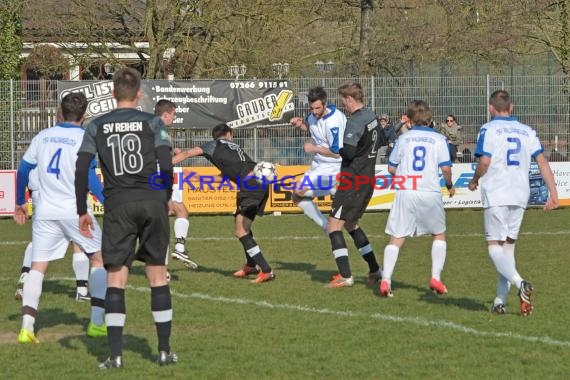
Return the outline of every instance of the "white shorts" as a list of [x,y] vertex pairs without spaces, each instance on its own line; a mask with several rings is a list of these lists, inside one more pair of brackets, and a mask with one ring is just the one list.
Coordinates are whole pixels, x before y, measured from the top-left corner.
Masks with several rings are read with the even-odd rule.
[[179,203],[183,203],[183,190],[179,184],[178,183],[178,179],[180,178],[180,174],[178,173],[183,173],[182,168],[178,167],[174,167],[174,178],[172,188],[172,192],[171,201]]
[[312,190],[313,196],[316,197],[327,195],[334,195],[336,192],[336,186],[334,186],[337,180],[336,178],[340,170],[340,163],[329,163],[325,162],[317,163],[313,161],[309,170],[305,172],[304,177],[299,178],[297,184],[297,188],[301,190]]
[[101,230],[95,218],[92,215],[94,230],[92,230],[93,238],[87,238],[80,234],[79,229],[79,217],[71,219],[59,220],[40,220],[34,219],[32,227],[32,261],[44,262],[58,260],[65,256],[70,240],[77,244],[88,255],[96,252],[101,251]]
[[440,234],[446,231],[446,222],[441,193],[436,192],[406,191],[400,190],[396,192],[395,200],[390,211],[385,231],[388,235],[398,238],[417,235],[434,234],[432,235]]
[[484,219],[485,239],[488,241],[504,241],[508,238],[515,240],[518,238],[521,224],[522,224],[525,208],[518,206],[495,206],[484,209]]

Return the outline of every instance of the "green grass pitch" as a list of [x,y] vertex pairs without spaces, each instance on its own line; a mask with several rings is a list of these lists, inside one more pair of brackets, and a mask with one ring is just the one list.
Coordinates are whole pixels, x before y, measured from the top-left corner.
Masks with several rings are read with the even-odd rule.
[[[0,220],[0,300],[0,350],[2,378],[88,379],[111,378],[129,379],[168,378],[219,379],[267,378],[274,379],[320,379],[324,378],[373,379],[567,378],[570,371],[570,305],[568,272],[570,268],[570,208],[547,213],[536,209],[528,209],[516,250],[519,272],[535,285],[535,313],[526,319],[519,315],[517,294],[512,288],[506,315],[496,316],[488,312],[496,287],[496,273],[488,256],[482,233],[482,212],[478,210],[448,210],[448,242],[447,261],[442,277],[449,290],[447,296],[437,296],[428,290],[431,239],[427,237],[409,239],[402,250],[393,278],[394,299],[379,298],[378,289],[365,286],[367,267],[346,234],[355,282],[354,288],[328,289],[322,287],[336,270],[328,238],[303,215],[264,216],[254,222],[254,235],[277,276],[275,281],[259,285],[232,278],[231,274],[243,264],[243,248],[233,236],[233,218],[229,216],[192,216],[187,249],[200,266],[197,270],[187,270],[179,261],[169,263],[174,312],[172,348],[179,356],[179,364],[160,368],[156,363],[156,337],[150,309],[150,295],[142,266],[137,264],[132,268],[127,293],[127,317],[125,331],[124,368],[102,374],[96,366],[108,353],[106,339],[88,339],[85,334],[90,304],[75,302],[75,287],[70,255],[52,264],[46,278],[36,324],[41,344],[20,346],[16,341],[21,322],[20,303],[13,298],[25,245],[31,237],[31,223],[18,227],[9,219]],[[387,212],[365,214],[360,224],[368,235],[380,262],[387,237],[384,233]]]

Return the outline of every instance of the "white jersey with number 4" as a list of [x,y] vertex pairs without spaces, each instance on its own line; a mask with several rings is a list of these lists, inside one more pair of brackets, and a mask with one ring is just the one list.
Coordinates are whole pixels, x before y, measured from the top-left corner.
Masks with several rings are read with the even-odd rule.
[[543,151],[541,144],[534,130],[528,126],[519,122],[516,118],[512,117],[497,117],[482,126],[479,133],[475,154],[477,157],[486,156],[491,158],[490,165],[486,173],[480,180],[483,207],[504,206],[512,206],[527,207],[530,193],[529,180],[529,173],[531,161],[531,157],[535,157]]
[[415,126],[410,130],[398,138],[390,155],[388,164],[393,167],[397,167],[396,174],[399,180],[406,179],[403,190],[414,190],[426,192],[441,192],[441,188],[439,174],[439,168],[445,166],[451,166],[450,156],[448,144],[446,138],[431,128],[419,126]]
[[34,205],[34,218],[38,220],[57,220],[77,218],[75,191],[74,183],[75,177],[75,165],[78,151],[83,139],[84,132],[83,127],[67,123],[60,123],[51,128],[44,129],[34,137],[28,149],[24,155],[23,160],[33,165],[37,165],[34,170],[37,176],[37,182],[34,186],[38,194],[37,201]]

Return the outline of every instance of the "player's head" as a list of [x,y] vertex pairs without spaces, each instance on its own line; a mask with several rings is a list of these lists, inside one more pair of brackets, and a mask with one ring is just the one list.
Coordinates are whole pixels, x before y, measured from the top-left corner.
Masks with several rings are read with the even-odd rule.
[[499,114],[509,114],[512,112],[513,106],[508,92],[504,90],[497,90],[490,95],[489,102],[489,110],[492,115]]
[[432,112],[428,105],[425,101],[421,100],[414,100],[409,103],[406,113],[408,117],[411,121],[412,125],[425,126],[430,126],[432,122]]
[[114,87],[113,92],[114,96],[117,101],[135,101],[140,95],[141,75],[137,70],[130,68],[121,68],[113,76],[113,83]]
[[356,82],[350,81],[339,87],[339,92],[343,105],[349,113],[355,111],[361,107],[364,100],[364,93],[362,88],[360,84]]
[[160,99],[156,104],[154,110],[154,114],[160,117],[166,126],[168,126],[172,124],[176,117],[176,105],[172,101],[165,99]]
[[225,124],[219,124],[215,126],[212,130],[212,135],[213,139],[217,140],[218,139],[222,139],[231,140],[233,134],[232,130],[228,125],[224,123]]
[[309,89],[307,96],[311,113],[316,117],[320,118],[324,116],[326,110],[327,98],[327,94],[323,87],[317,86]]
[[66,95],[62,98],[60,107],[61,111],[61,116],[64,121],[77,123],[82,121],[88,104],[86,97],[83,93],[75,92]]

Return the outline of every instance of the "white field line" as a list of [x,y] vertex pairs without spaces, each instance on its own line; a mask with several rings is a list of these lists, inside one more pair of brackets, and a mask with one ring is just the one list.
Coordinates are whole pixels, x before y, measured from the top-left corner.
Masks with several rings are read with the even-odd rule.
[[[302,240],[313,240],[328,239],[324,234],[316,233],[315,235],[307,236],[255,236],[256,240]],[[518,235],[526,236],[538,236],[545,235],[543,236],[570,235],[570,230],[565,230],[563,231],[545,231],[539,232],[533,231],[523,232]],[[186,241],[230,241],[237,239],[234,237],[215,237],[188,237]],[[483,237],[483,233],[467,233],[465,234],[447,234],[446,237]],[[0,245],[20,245],[27,244],[31,241],[0,241]],[[385,234],[380,235],[367,234],[368,238],[386,238],[389,236]],[[429,237],[428,235],[423,237]]]
[[[542,337],[521,335],[507,331],[501,332],[485,331],[479,330],[453,322],[442,320],[432,320],[421,317],[412,317],[391,315],[379,313],[369,314],[347,310],[343,311],[327,309],[323,309],[301,305],[287,304],[276,304],[265,301],[261,301],[239,298],[232,298],[220,296],[212,296],[207,294],[194,292],[187,294],[178,292],[171,289],[172,296],[183,299],[196,299],[206,301],[231,304],[249,305],[267,309],[281,310],[324,315],[330,315],[348,318],[374,319],[389,322],[448,330],[481,337],[502,338],[510,339],[530,343],[540,343],[551,346],[566,347],[570,347],[570,341],[557,340],[547,336]],[[141,287],[127,286],[128,289],[143,293],[150,293],[149,287]],[[56,281],[75,281],[75,278],[65,277],[52,277],[47,280]],[[0,278],[0,281],[14,281],[14,279]]]

